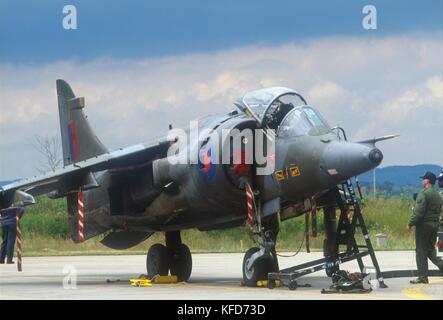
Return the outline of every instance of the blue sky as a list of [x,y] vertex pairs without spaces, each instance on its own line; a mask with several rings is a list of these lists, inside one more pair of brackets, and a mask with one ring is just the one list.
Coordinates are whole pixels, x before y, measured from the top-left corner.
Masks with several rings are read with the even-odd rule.
[[[224,0],[149,1],[135,0],[123,1],[85,0],[43,1],[1,0],[0,5],[0,61],[11,63],[47,63],[55,60],[72,59],[83,61],[105,56],[115,58],[137,58],[178,54],[188,52],[203,52],[258,43],[275,44],[333,35],[350,35],[368,37],[422,30],[434,30],[442,27],[443,15],[443,0],[411,1],[390,0],[378,1],[334,0],[330,1],[258,0]],[[367,4],[376,5],[378,12],[378,30],[367,32],[361,27],[362,7]],[[62,28],[62,7],[67,4],[76,5],[78,12],[78,30],[68,32]]]
[[[284,86],[296,89],[325,116],[330,124],[343,126],[351,140],[357,141],[387,134],[401,134],[399,138],[379,144],[385,156],[382,166],[430,163],[443,165],[443,152],[440,148],[443,129],[443,0],[411,1],[388,0],[378,1],[340,0],[325,1],[255,0],[110,1],[92,0],[38,1],[0,0],[0,180],[36,175],[42,159],[35,147],[35,136],[60,137],[54,80],[61,78],[69,82],[77,96],[85,96],[87,116],[98,137],[111,149],[148,141],[164,135],[170,123],[179,127],[198,117],[232,110],[234,100],[248,91],[263,87]],[[76,6],[78,13],[78,30],[63,30],[63,7],[70,4]],[[364,30],[362,9],[367,3],[377,7],[377,30]]]

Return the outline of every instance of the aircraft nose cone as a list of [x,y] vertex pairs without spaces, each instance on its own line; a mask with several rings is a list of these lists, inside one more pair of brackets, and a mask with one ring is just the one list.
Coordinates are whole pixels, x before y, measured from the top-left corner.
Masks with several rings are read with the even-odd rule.
[[381,151],[377,148],[375,148],[371,150],[369,154],[369,160],[376,165],[379,165],[383,159],[383,155]]
[[323,154],[321,164],[321,170],[327,174],[332,178],[339,179],[347,179],[370,170],[378,166],[383,159],[383,155],[381,151],[372,145],[358,143],[342,142],[331,143]]

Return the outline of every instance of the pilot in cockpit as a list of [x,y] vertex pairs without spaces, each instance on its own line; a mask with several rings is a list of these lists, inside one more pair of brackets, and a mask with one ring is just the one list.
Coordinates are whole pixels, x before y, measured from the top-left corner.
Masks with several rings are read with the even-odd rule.
[[294,108],[294,105],[291,103],[284,103],[280,101],[277,101],[277,107],[276,107],[274,112],[269,115],[267,123],[268,123],[269,128],[273,129],[277,129],[280,124],[288,112]]

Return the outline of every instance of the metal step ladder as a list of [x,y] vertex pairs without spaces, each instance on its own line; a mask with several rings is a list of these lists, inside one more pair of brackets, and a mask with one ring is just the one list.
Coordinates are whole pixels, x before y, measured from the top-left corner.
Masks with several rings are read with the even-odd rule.
[[[341,212],[337,230],[339,241],[337,241],[337,249],[339,249],[339,245],[346,245],[346,249],[345,253],[350,256],[355,255],[361,272],[366,272],[362,257],[369,255],[375,271],[380,287],[387,287],[384,283],[382,274],[371,242],[368,230],[366,226],[362,212],[360,203],[357,198],[354,187],[351,180],[347,180],[346,183],[342,184],[342,195],[337,197],[337,204]],[[365,242],[364,244],[359,244],[355,236],[358,229],[360,230]],[[342,237],[342,230],[348,233],[346,236]],[[357,186],[360,196],[361,200],[362,198],[357,180]]]
[[[379,286],[381,288],[388,288],[383,280],[383,276],[378,263],[361,210],[361,206],[355,193],[353,184],[351,180],[347,180],[346,182],[335,188],[335,195],[337,207],[340,211],[340,214],[337,225],[337,231],[335,243],[337,255],[333,258],[327,257],[309,262],[268,274],[268,287],[271,288],[275,287],[275,281],[278,280],[284,285],[288,286],[290,290],[295,290],[298,285],[296,280],[305,275],[322,270],[331,269],[339,270],[340,264],[354,260],[357,260],[361,272],[367,272],[362,259],[366,256],[370,256]],[[357,230],[361,231],[366,244],[358,244],[356,237]],[[346,246],[345,250],[340,253],[340,246]]]

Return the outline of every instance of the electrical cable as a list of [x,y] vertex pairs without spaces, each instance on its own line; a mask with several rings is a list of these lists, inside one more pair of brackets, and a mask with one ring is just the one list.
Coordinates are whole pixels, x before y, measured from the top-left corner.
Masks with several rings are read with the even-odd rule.
[[299,247],[295,253],[290,255],[284,255],[276,253],[277,256],[287,258],[296,256],[300,251],[305,241],[306,235],[306,231],[305,229],[302,241]]

